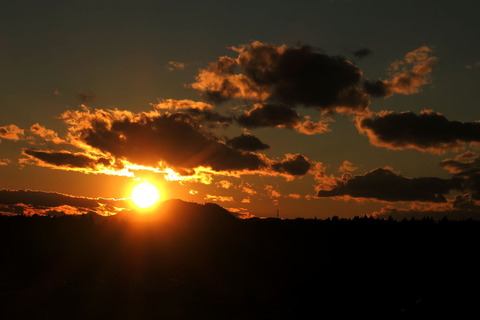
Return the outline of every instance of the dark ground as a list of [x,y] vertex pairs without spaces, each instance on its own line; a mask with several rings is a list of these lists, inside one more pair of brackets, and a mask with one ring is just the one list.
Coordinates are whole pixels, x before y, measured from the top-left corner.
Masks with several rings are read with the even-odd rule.
[[282,319],[332,319],[365,316],[386,319],[423,317],[429,319],[442,315],[454,319],[478,319],[480,314],[480,264],[478,260],[480,244],[480,221],[408,221],[398,222],[363,218],[350,220],[295,220],[261,219],[237,220],[216,205],[198,205],[173,201],[160,212],[144,217],[126,214],[113,217],[83,216],[54,218],[42,217],[0,217],[0,319]]

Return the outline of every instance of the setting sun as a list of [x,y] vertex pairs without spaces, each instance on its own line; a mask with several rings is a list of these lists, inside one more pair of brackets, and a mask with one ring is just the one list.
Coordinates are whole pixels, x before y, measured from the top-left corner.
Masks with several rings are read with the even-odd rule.
[[139,184],[133,189],[132,194],[132,199],[135,204],[136,205],[141,208],[146,208],[151,206],[158,202],[160,198],[159,190],[152,184],[148,182],[144,182]]

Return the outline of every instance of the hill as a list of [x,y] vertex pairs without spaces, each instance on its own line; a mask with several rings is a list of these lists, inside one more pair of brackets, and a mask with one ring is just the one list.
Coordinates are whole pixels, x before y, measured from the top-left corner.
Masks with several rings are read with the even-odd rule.
[[162,204],[154,211],[143,215],[125,214],[109,217],[93,215],[52,217],[0,216],[0,250],[2,257],[0,268],[0,316],[4,319],[33,317],[55,319],[75,318],[142,319],[304,319],[352,316],[373,316],[388,319],[399,317],[432,316],[455,314],[457,319],[463,314],[479,315],[477,308],[480,263],[476,259],[480,234],[480,223],[473,221],[456,222],[448,221],[434,222],[430,220],[397,222],[364,218],[349,220],[336,219],[322,220],[237,219],[218,205],[202,205],[173,200]]

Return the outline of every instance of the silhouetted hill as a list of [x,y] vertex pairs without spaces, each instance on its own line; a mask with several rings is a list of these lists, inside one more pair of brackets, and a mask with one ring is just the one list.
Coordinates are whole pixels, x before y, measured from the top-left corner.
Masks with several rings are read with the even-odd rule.
[[237,219],[218,205],[210,204],[201,205],[170,199],[151,212],[138,213],[126,212],[118,216],[104,217],[91,214],[80,216],[46,217],[0,216],[0,318],[83,319],[307,319],[369,316],[383,319],[448,316],[458,319],[468,313],[471,319],[477,316],[480,261],[476,258],[480,241],[480,223],[473,221],[456,222],[444,220],[437,222],[431,220],[409,221],[376,220],[368,218],[315,220]]
[[161,202],[151,209],[145,210],[129,210],[119,214],[114,218],[116,219],[140,223],[146,223],[159,226],[163,229],[182,229],[182,232],[197,232],[201,230],[220,228],[225,228],[234,223],[237,219],[228,211],[216,204],[210,203],[201,204],[175,199],[165,201]]
[[157,214],[165,216],[165,218],[173,221],[184,222],[190,221],[202,223],[226,223],[231,222],[236,219],[230,212],[218,205],[213,203],[206,203],[202,205],[197,203],[187,202],[177,199],[173,199],[162,202],[158,207]]

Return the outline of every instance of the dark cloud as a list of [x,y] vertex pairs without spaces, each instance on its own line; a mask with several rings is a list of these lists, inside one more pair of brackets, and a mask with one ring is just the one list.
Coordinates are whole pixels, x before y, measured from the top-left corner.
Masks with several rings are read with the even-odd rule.
[[297,125],[301,118],[299,114],[294,109],[287,105],[283,104],[273,104],[267,103],[265,104],[256,104],[248,111],[237,118],[237,121],[240,125],[250,129],[261,127],[282,127],[293,128]]
[[23,152],[26,155],[32,158],[37,159],[47,164],[59,167],[80,168],[87,168],[94,169],[101,165],[107,167],[111,165],[110,159],[104,157],[94,158],[81,153],[73,153],[66,151],[40,151],[28,149],[24,149]]
[[236,120],[239,125],[251,129],[266,127],[272,127],[287,128],[295,130],[300,133],[310,135],[328,132],[330,131],[328,124],[332,119],[326,118],[322,119],[319,121],[313,121],[307,116],[301,117],[297,111],[288,105],[276,103],[256,103],[251,109],[236,117]]
[[391,149],[406,149],[408,148],[437,153],[443,153],[449,149],[454,149],[463,147],[465,143],[472,142],[480,142],[480,122],[467,122],[451,121],[441,114],[426,110],[418,114],[411,112],[404,112],[400,113],[386,112],[380,113],[372,117],[357,118],[357,127],[361,133],[367,135],[373,145],[385,147]]
[[384,81],[380,79],[374,80],[368,80],[368,79],[364,81],[363,86],[364,90],[371,96],[376,97],[385,97],[391,95],[391,91],[389,85]]
[[445,169],[452,173],[454,177],[458,179],[462,182],[463,190],[470,192],[470,196],[476,199],[480,199],[480,160],[479,156],[471,152],[467,152],[459,155],[452,159],[445,159],[439,164]]
[[233,149],[219,140],[215,135],[201,126],[196,119],[187,113],[176,113],[168,114],[148,113],[133,114],[116,110],[99,110],[95,113],[85,112],[71,112],[64,114],[66,121],[79,127],[75,134],[77,139],[95,149],[119,159],[123,159],[136,164],[157,167],[160,161],[175,168],[184,169],[191,169],[202,166],[211,168],[216,171],[258,170],[266,166],[262,156],[249,152],[245,152]]
[[151,105],[162,113],[166,111],[171,113],[175,113],[179,117],[186,113],[187,120],[193,120],[201,123],[211,128],[222,126],[223,127],[228,127],[233,121],[233,117],[222,115],[217,112],[213,111],[213,105],[203,102],[195,101],[187,99],[180,100],[170,99],[164,99],[155,104]]
[[386,201],[411,201],[434,202],[446,202],[445,194],[454,189],[461,189],[460,183],[456,180],[449,180],[432,177],[412,178],[408,178],[397,174],[387,169],[379,168],[362,175],[350,176],[346,179],[337,179],[336,185],[330,190],[320,190],[317,195],[319,197],[341,197],[346,196],[356,198],[361,198],[374,199]]
[[227,140],[227,145],[231,146],[232,148],[236,150],[251,151],[264,150],[270,148],[270,146],[261,142],[258,138],[251,134],[240,134],[242,135]]
[[272,165],[273,170],[281,173],[285,173],[294,176],[301,176],[307,174],[310,169],[312,165],[307,158],[302,155],[298,154],[293,155],[288,153],[285,160],[277,162]]
[[445,218],[449,220],[466,220],[471,219],[480,220],[480,203],[472,199],[470,195],[457,195],[454,200],[452,200],[447,203],[435,204],[428,206],[414,205],[410,208],[406,209],[388,206],[383,208],[379,211],[372,214],[374,217],[382,219],[392,218],[395,220],[412,219],[416,219],[418,220],[428,218],[426,219],[440,220]]
[[35,214],[46,215],[77,214],[83,214],[91,212],[103,215],[108,215],[117,213],[123,208],[127,208],[129,204],[124,200],[120,200],[100,198],[95,198],[79,197],[58,193],[27,190],[6,190],[4,189],[0,191],[0,214],[20,214],[31,215]]
[[193,117],[196,121],[201,122],[207,125],[208,127],[213,128],[220,126],[227,127],[233,122],[233,118],[229,116],[225,116],[213,111],[209,110],[201,110],[193,108],[185,111]]
[[250,99],[261,101],[272,101],[280,104],[309,106],[316,107],[324,111],[336,111],[338,107],[344,112],[364,113],[369,104],[369,98],[358,86],[362,76],[361,72],[354,64],[339,56],[331,56],[315,51],[311,46],[289,47],[254,42],[249,45],[235,49],[238,53],[238,58],[222,57],[216,62],[210,64],[208,68],[200,70],[192,87],[200,91],[206,98],[217,102],[233,98]]
[[83,91],[77,94],[77,98],[80,102],[85,103],[90,103],[94,102],[97,97],[96,96],[93,92],[89,91]]
[[371,55],[373,53],[370,49],[366,48],[361,48],[361,49],[354,51],[353,54],[355,58],[362,59],[366,57]]
[[403,60],[396,61],[390,65],[389,70],[391,74],[391,79],[385,80],[380,79],[374,80],[365,80],[363,88],[369,95],[379,97],[388,97],[394,94],[401,94],[408,95],[420,92],[420,87],[429,83],[430,83],[430,75],[434,66],[438,63],[438,58],[431,56],[432,48],[428,46],[423,46],[408,53]]

